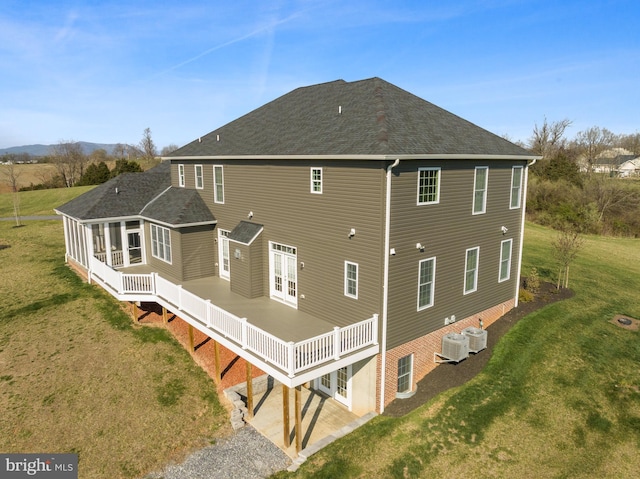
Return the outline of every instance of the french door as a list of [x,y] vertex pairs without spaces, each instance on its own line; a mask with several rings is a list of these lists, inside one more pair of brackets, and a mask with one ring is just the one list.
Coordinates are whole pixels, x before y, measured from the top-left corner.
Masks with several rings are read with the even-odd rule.
[[317,379],[316,385],[317,389],[338,401],[350,409],[351,407],[351,366],[346,366],[330,373],[324,375]]
[[270,242],[270,259],[269,263],[270,269],[270,294],[271,298],[281,301],[297,308],[297,248]]

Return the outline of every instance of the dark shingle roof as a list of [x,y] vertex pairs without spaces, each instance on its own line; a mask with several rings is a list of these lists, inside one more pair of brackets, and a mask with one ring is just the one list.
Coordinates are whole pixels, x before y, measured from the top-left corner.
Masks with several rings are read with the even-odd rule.
[[192,189],[177,188],[171,187],[149,203],[140,213],[143,217],[175,227],[180,226],[200,224],[211,224],[216,222],[216,220],[197,191]]
[[171,158],[195,156],[213,157],[218,156],[237,156],[376,155],[407,155],[452,154],[503,155],[521,157],[532,157],[531,153],[508,141],[379,78],[350,82],[341,80],[296,89],[196,140],[171,154]]
[[146,204],[170,186],[170,162],[165,162],[143,173],[123,173],[59,207],[55,209],[64,214],[80,220],[134,216],[139,214]]
[[250,222],[246,221],[240,221],[240,223],[231,231],[229,235],[229,239],[243,244],[251,244],[253,241],[260,233],[263,229],[263,225]]
[[164,162],[159,165],[143,173],[124,173],[57,208],[58,212],[80,220],[88,220],[125,217],[142,217],[174,227],[201,224],[212,224],[217,221],[198,193],[194,190],[170,187],[170,162]]

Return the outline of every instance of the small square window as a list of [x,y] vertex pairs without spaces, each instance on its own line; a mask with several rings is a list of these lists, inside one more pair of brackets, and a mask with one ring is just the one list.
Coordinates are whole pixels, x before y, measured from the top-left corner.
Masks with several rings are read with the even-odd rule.
[[418,173],[418,190],[417,205],[435,204],[439,202],[440,176],[440,168],[419,168]]

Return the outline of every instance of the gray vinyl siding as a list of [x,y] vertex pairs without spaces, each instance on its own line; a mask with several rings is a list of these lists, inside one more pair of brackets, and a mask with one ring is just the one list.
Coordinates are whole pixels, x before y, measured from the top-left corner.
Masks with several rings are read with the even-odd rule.
[[[230,274],[231,290],[247,298],[256,298],[264,295],[264,247],[262,239],[262,233],[249,245],[230,241]],[[240,253],[239,259],[234,255],[237,249]]]
[[[269,296],[269,241],[297,247],[298,309],[340,326],[351,324],[381,312],[381,291],[384,214],[384,168],[381,162],[309,161],[236,161],[231,162],[203,161],[205,189],[198,190],[218,221],[217,228],[232,230],[243,219],[263,225],[262,240],[262,270],[259,278],[251,274],[252,292],[261,287],[263,296]],[[359,263],[359,293],[357,301],[344,295],[344,260]],[[213,203],[213,164],[224,166],[224,204]],[[310,193],[310,167],[321,167],[323,171],[323,194]],[[233,282],[235,245],[231,243],[231,273]],[[356,235],[349,240],[348,234],[351,228],[356,228]],[[188,163],[184,161],[187,180],[191,174]],[[239,286],[244,292],[249,285]],[[254,217],[247,218],[251,211]]]
[[208,225],[178,229],[181,247],[180,254],[182,261],[182,280],[186,281],[214,275],[215,269],[215,251],[217,246],[214,242],[214,232],[213,227]]
[[182,249],[181,242],[181,235],[176,231],[169,228],[171,243],[171,252],[172,260],[170,264],[153,256],[151,244],[151,230],[149,222],[144,222],[144,228],[145,246],[146,250],[147,264],[153,267],[160,274],[180,281],[184,280],[183,275],[182,260],[181,253]]
[[[454,315],[459,320],[513,298],[516,290],[517,260],[522,209],[510,209],[511,166],[525,164],[521,162],[495,161],[423,161],[401,162],[392,181],[392,208],[390,246],[396,250],[396,255],[390,258],[388,336],[387,348],[392,348],[443,327],[445,318]],[[438,204],[417,206],[417,169],[424,166],[441,166],[440,200]],[[419,260],[436,257],[434,305],[417,312],[417,296]],[[486,214],[472,214],[475,166],[489,166]],[[477,291],[463,295],[466,249],[475,247],[480,248]],[[500,248],[502,240],[513,238],[510,280],[499,283]],[[419,252],[415,243],[420,243],[426,248]],[[508,227],[508,232],[503,235],[501,226]]]

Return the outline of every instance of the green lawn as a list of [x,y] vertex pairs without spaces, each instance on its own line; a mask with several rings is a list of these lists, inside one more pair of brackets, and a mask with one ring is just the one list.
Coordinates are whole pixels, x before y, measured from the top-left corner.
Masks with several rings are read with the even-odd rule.
[[[522,319],[500,342],[486,368],[478,377],[461,387],[448,391],[401,419],[379,417],[313,456],[295,474],[281,473],[276,477],[341,477],[439,478],[468,477],[514,478],[617,478],[636,477],[640,468],[640,333],[623,329],[608,322],[617,312],[640,319],[640,240],[589,237],[571,269],[570,285],[577,293],[573,299],[551,305]],[[536,267],[545,280],[555,281],[556,268],[551,259],[551,241],[556,235],[550,230],[528,223],[526,231],[523,271]]]
[[[20,216],[44,215],[55,215],[53,208],[61,205],[89,190],[96,186],[83,186],[85,187],[61,188],[44,190],[28,191],[19,192]],[[2,193],[0,196],[0,217],[14,217],[13,195],[10,193]]]
[[0,305],[0,445],[1,452],[75,452],[79,454],[80,478],[133,478],[163,467],[167,462],[180,460],[189,452],[210,443],[230,431],[227,413],[219,402],[214,383],[194,362],[187,353],[164,329],[134,325],[119,303],[98,287],[83,283],[64,263],[64,243],[61,221],[30,221],[21,227],[14,227],[12,222],[0,222],[0,290],[2,294]]

